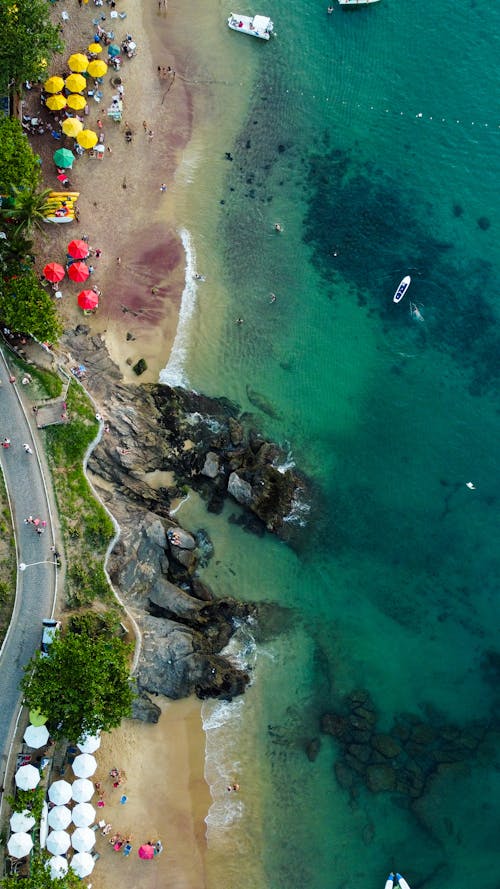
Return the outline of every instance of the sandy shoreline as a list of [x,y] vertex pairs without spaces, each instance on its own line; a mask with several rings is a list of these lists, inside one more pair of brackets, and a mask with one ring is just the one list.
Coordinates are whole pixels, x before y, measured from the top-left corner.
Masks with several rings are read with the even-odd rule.
[[[124,720],[119,730],[103,735],[101,748],[95,753],[99,768],[92,780],[102,783],[105,807],[97,809],[98,817],[113,825],[107,838],[97,831],[96,851],[101,855],[89,880],[94,889],[109,889],[124,882],[129,889],[155,889],[159,886],[168,886],[172,889],[203,889],[205,885],[205,818],[210,802],[209,790],[203,778],[205,738],[201,723],[200,702],[193,698],[173,703],[159,697],[154,700],[163,709],[158,725],[145,724],[135,720]],[[138,856],[138,847],[149,840],[161,840],[164,852],[152,861],[142,861]],[[109,836],[116,832],[130,836],[133,849],[129,857],[115,851],[109,843]],[[126,778],[121,788],[115,789],[108,772],[115,767],[124,770]],[[125,804],[119,803],[122,793],[128,798]],[[96,794],[91,802],[97,806]]]

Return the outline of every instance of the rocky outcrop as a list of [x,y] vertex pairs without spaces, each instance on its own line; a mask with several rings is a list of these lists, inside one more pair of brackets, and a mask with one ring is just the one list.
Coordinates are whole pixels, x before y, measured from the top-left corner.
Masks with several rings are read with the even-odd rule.
[[475,754],[485,734],[485,729],[478,726],[471,726],[465,731],[449,725],[434,726],[424,722],[412,714],[399,714],[389,732],[383,733],[376,731],[377,713],[369,694],[364,690],[355,690],[343,700],[338,712],[325,713],[321,720],[321,731],[334,737],[338,745],[339,755],[334,766],[335,775],[339,785],[355,796],[361,783],[372,793],[389,792],[398,793],[409,798],[412,804],[426,793],[432,780],[442,773],[443,768],[466,762]]

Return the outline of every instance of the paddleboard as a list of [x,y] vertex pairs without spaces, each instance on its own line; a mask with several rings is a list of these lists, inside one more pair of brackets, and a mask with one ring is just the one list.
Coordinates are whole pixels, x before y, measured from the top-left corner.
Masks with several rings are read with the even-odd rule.
[[394,295],[393,300],[394,303],[399,303],[402,299],[410,286],[411,280],[411,276],[405,276],[400,283]]

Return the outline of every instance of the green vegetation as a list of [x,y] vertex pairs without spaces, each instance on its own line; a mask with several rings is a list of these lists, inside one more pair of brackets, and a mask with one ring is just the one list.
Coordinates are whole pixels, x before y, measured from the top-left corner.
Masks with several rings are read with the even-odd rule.
[[64,47],[60,37],[59,29],[50,21],[50,5],[44,0],[0,0],[0,15],[2,38],[0,57],[0,92],[6,96],[13,88],[19,92],[23,82],[27,80],[35,80],[46,75],[48,60],[53,53],[62,51]]
[[38,340],[56,342],[62,331],[62,326],[57,314],[55,306],[50,296],[40,284],[35,273],[31,270],[25,271],[20,275],[16,274],[9,278],[4,280],[2,289],[0,293],[0,316],[4,324],[13,330],[34,336]]
[[[34,153],[18,120],[6,118],[0,118],[0,195],[5,196],[10,195],[12,185],[22,189],[34,190],[40,184],[41,176],[40,157]],[[2,67],[1,54],[0,55],[0,71]],[[0,0],[0,11],[3,4]]]
[[25,675],[21,685],[27,706],[31,709],[37,709],[46,714],[53,728],[52,733],[55,738],[66,738],[76,741],[85,733],[94,734],[99,731],[108,731],[118,726],[124,717],[130,716],[133,694],[129,681],[128,660],[131,646],[119,639],[108,635],[92,636],[84,634],[66,633],[55,638],[48,656],[43,657],[39,651],[25,668]]
[[12,520],[4,482],[3,475],[0,474],[0,645],[4,638],[10,622],[15,598],[17,566],[14,537],[12,530]]
[[42,230],[45,217],[51,214],[51,205],[48,199],[52,189],[46,189],[39,192],[35,188],[19,187],[11,184],[7,206],[0,207],[0,218],[8,222],[13,228],[14,235],[30,235],[34,229]]
[[35,889],[81,889],[82,885],[82,881],[71,869],[63,876],[54,880],[50,877],[50,872],[46,867],[49,856],[44,857],[39,852],[31,857],[30,866],[30,872],[28,876],[21,876],[13,875],[7,876],[0,880],[0,889]]
[[7,800],[12,812],[22,812],[29,810],[38,823],[40,822],[45,796],[45,788],[42,786],[31,790],[25,790],[17,789],[15,796],[9,795]]
[[92,406],[83,390],[75,383],[71,381],[67,395],[67,405],[71,423],[50,427],[45,431],[47,452],[62,525],[68,566],[67,579],[67,599],[70,607],[89,606],[96,600],[112,603],[114,599],[105,575],[102,564],[105,552],[114,532],[113,524],[107,513],[94,496],[84,475],[82,461],[87,449],[97,432],[97,424]]

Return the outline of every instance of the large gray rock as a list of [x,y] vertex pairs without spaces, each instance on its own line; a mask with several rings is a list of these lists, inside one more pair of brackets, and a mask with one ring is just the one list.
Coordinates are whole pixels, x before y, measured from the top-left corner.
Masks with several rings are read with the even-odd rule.
[[229,477],[227,489],[229,494],[239,503],[244,506],[250,506],[252,499],[252,487],[248,482],[240,478],[236,472],[232,472]]
[[161,577],[156,579],[151,585],[148,595],[149,601],[158,609],[166,613],[170,618],[192,616],[202,608],[203,604],[200,600],[192,597],[180,588]]
[[201,474],[209,478],[213,479],[219,474],[220,470],[220,459],[218,455],[213,451],[209,451],[206,456],[205,462],[201,470]]

